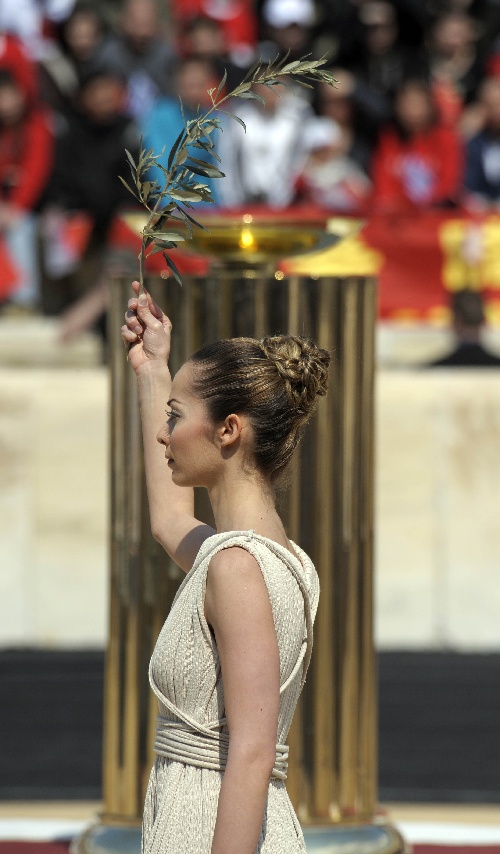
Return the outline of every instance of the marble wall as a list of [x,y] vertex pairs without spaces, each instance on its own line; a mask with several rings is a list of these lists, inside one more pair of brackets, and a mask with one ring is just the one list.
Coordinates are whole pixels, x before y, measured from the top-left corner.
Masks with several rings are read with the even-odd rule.
[[104,369],[2,369],[0,373],[0,642],[1,646],[30,645],[74,647],[103,645],[105,639],[107,618],[107,451],[108,436],[107,421],[108,380]]
[[[377,439],[376,635],[379,648],[500,649],[500,452],[500,373],[406,370],[379,370],[377,385]],[[107,616],[107,374],[105,368],[18,368],[0,369],[0,646],[95,647],[105,643]]]
[[376,590],[376,633],[380,646],[398,648],[500,649],[500,371],[470,370],[462,372],[443,369],[430,371],[379,372],[377,395]]

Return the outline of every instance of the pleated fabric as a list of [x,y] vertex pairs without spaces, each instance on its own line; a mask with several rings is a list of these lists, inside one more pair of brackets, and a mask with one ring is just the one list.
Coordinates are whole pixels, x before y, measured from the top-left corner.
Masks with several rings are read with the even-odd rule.
[[[312,627],[319,599],[319,581],[311,560],[298,546],[292,544],[297,557],[280,545],[251,531],[216,534],[204,541],[193,566],[181,585],[158,639],[151,659],[149,672],[150,682],[159,702],[159,714],[164,730],[171,721],[176,734],[184,729],[197,734],[192,743],[200,742],[200,734],[209,741],[219,737],[226,742],[230,739],[224,715],[224,695],[216,642],[203,614],[207,571],[212,557],[220,550],[236,546],[250,552],[258,562],[268,590],[278,641],[281,683],[277,743],[280,747],[285,744],[298,698],[304,682],[312,647]],[[157,755],[150,775],[143,815],[142,854],[210,854],[223,771],[191,764],[187,761]],[[288,796],[284,780],[270,779],[266,809],[256,854],[294,854],[306,851],[301,829]],[[158,751],[163,742],[159,736]]]

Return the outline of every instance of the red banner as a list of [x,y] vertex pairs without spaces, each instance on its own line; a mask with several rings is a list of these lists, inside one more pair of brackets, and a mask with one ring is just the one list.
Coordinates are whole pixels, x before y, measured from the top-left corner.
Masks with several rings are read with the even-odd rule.
[[420,216],[391,218],[387,217],[374,218],[363,228],[362,241],[380,253],[378,272],[379,288],[379,317],[399,321],[423,321],[439,324],[447,320],[450,293],[468,287],[483,292],[488,316],[492,323],[500,323],[500,216],[491,216],[478,219],[468,217],[427,213]]

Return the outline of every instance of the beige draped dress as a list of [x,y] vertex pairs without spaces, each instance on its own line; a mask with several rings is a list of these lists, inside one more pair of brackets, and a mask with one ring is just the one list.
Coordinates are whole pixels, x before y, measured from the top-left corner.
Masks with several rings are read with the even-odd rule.
[[211,558],[220,550],[236,546],[248,550],[258,562],[268,590],[279,647],[281,684],[276,756],[257,852],[261,854],[292,854],[305,851],[302,832],[286,791],[285,785],[288,751],[286,740],[297,701],[303,685],[312,647],[312,628],[319,597],[319,581],[312,562],[302,550],[294,545],[297,557],[273,541],[249,531],[215,534],[204,542],[191,569],[181,585],[155,647],[150,664],[150,682],[160,704],[155,746],[156,758],[150,776],[144,811],[142,845],[144,854],[210,854],[221,782],[230,738],[225,720],[223,687],[216,642],[203,614],[207,572]]

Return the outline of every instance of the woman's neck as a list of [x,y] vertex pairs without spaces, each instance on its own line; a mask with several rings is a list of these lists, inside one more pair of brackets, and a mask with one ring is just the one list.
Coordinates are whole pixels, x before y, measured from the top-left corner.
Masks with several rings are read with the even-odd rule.
[[230,477],[219,480],[209,491],[209,496],[218,533],[235,530],[248,530],[252,529],[263,534],[284,531],[281,521],[276,510],[273,487],[257,474],[250,474],[243,478],[239,477],[235,479]]

